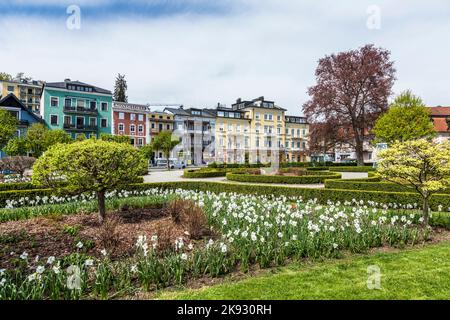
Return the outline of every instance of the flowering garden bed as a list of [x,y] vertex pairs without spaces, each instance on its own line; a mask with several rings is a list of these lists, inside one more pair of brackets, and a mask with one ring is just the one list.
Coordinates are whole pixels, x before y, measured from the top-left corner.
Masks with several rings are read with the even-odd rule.
[[[307,258],[340,257],[343,252],[366,252],[372,248],[386,246],[402,247],[422,243],[433,237],[432,229],[420,227],[421,216],[418,210],[390,210],[387,205],[354,201],[319,204],[314,201],[303,202],[299,197],[276,197],[223,193],[218,194],[184,190],[149,189],[143,191],[112,193],[108,195],[109,218],[103,226],[99,226],[93,213],[97,207],[91,198],[75,198],[64,203],[1,210],[0,215],[10,212],[10,217],[20,221],[1,223],[0,230],[2,246],[1,259],[4,270],[0,270],[0,299],[53,299],[108,298],[133,295],[140,291],[151,291],[158,288],[182,284],[189,280],[207,277],[216,277],[236,271],[246,272],[255,266],[262,268],[282,265]],[[39,216],[45,216],[34,221],[26,218]]]

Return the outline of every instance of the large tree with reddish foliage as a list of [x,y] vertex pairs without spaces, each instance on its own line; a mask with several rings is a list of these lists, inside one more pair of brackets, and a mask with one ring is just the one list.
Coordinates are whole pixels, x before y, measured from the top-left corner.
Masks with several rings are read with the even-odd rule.
[[331,55],[320,59],[316,71],[316,85],[307,89],[311,99],[303,107],[305,113],[311,123],[318,122],[332,124],[337,128],[342,128],[351,133],[345,137],[345,142],[352,146],[356,152],[358,165],[363,165],[363,145],[368,135],[368,129],[372,128],[376,119],[388,109],[388,99],[391,94],[395,78],[395,69],[390,58],[390,52],[381,48],[377,48],[372,45],[367,45],[358,49]]

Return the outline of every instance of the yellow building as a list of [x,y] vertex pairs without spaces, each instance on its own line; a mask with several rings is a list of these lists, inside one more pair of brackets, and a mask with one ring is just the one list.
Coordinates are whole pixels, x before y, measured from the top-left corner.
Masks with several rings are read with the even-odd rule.
[[42,90],[42,82],[40,81],[29,80],[11,81],[0,80],[0,93],[3,98],[12,92],[27,108],[35,113],[39,113],[40,103],[40,98]]
[[305,118],[299,117],[291,117],[285,115],[286,110],[278,106],[272,101],[265,100],[264,96],[250,101],[239,99],[229,108],[218,107],[216,125],[216,161],[228,163],[267,163],[276,161],[285,162],[308,161],[306,154],[308,131],[308,125]]
[[286,127],[285,136],[286,162],[306,162],[310,160],[307,153],[308,145],[309,130],[309,126],[305,117],[291,116],[285,116],[285,125]]

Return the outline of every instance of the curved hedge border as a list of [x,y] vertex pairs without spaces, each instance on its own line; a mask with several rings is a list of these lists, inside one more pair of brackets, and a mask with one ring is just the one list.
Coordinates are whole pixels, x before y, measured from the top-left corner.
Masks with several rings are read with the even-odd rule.
[[344,166],[342,167],[334,167],[330,168],[330,171],[339,172],[372,172],[376,171],[375,168],[367,166]]
[[267,175],[257,175],[238,173],[230,173],[232,172],[226,174],[227,180],[240,182],[263,183],[293,184],[312,184],[323,183],[327,179],[337,179],[341,178],[341,174],[337,173],[323,172],[316,172],[311,175],[299,176],[289,176]]
[[[122,189],[130,191],[138,191],[147,190],[153,188],[160,188],[164,190],[169,190],[180,189],[219,193],[225,192],[243,194],[250,194],[272,196],[301,197],[305,200],[316,199],[317,203],[326,204],[329,200],[335,202],[340,201],[341,203],[354,200],[372,201],[381,204],[385,204],[394,203],[403,205],[416,203],[420,206],[422,202],[420,195],[413,193],[351,190],[308,188],[300,188],[281,186],[237,184],[214,182],[192,181],[182,181],[178,182],[150,183],[131,184]],[[49,189],[37,189],[33,190],[24,190],[6,191],[0,192],[0,207],[5,207],[7,200],[18,200],[24,197],[28,197],[31,199],[37,196],[41,197],[55,195],[56,191]],[[431,196],[430,203],[432,210],[437,211],[440,204],[445,212],[450,206],[450,195],[446,194],[436,194]]]
[[191,179],[196,178],[201,178],[220,177],[225,177],[228,171],[229,170],[223,169],[212,169],[204,170],[202,169],[198,170],[192,169],[194,170],[185,170],[183,176],[183,178],[187,178]]
[[[325,183],[325,188],[334,189],[357,190],[377,191],[388,192],[407,192],[414,193],[415,189],[410,186],[405,186],[389,182],[383,182],[359,180],[326,180]],[[450,194],[450,189],[448,189],[439,191],[440,194]]]

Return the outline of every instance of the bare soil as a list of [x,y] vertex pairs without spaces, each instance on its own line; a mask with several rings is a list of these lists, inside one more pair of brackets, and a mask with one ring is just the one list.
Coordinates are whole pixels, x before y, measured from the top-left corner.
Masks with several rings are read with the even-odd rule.
[[[112,259],[119,259],[133,254],[136,241],[139,235],[146,235],[148,240],[160,230],[170,230],[170,242],[174,243],[177,238],[182,238],[188,242],[188,238],[183,227],[174,223],[164,208],[129,209],[125,208],[119,211],[109,212],[107,216],[113,222],[100,225],[97,214],[80,214],[55,217],[43,217],[24,220],[6,222],[0,224],[0,268],[12,267],[14,262],[24,251],[28,253],[28,260],[33,260],[37,256],[45,259],[50,256],[60,258],[76,252],[82,252],[95,257],[100,257],[106,243],[112,243],[111,248],[106,248]],[[80,241],[84,244],[82,249],[77,249],[76,244]]]

